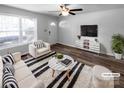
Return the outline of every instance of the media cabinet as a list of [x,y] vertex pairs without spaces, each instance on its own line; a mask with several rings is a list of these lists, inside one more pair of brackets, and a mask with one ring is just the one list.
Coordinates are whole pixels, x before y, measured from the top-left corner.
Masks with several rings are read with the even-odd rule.
[[80,37],[82,38],[75,41],[75,46],[78,48],[88,51],[96,53],[100,53],[100,44],[96,38],[90,37]]

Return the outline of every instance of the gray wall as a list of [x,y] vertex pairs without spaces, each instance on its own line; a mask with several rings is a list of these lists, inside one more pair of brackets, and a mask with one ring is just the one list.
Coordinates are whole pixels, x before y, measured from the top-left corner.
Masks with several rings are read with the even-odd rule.
[[[37,31],[38,39],[41,39],[46,41],[46,36],[43,34],[45,33],[44,30],[47,29],[50,23],[50,22],[54,22],[57,23],[58,18],[53,16],[50,16],[42,14],[32,12],[20,9],[15,8],[2,5],[0,5],[0,13],[4,13],[17,15],[22,16],[29,17],[33,17],[37,18]],[[11,48],[11,50],[9,49],[8,49],[0,50],[0,55],[2,55],[6,54],[8,50],[10,50],[10,52],[14,52],[19,51],[23,53],[28,52],[28,45],[22,45],[24,46],[19,46]],[[54,40],[55,40],[54,43],[58,42],[57,41],[57,35]]]
[[[60,17],[58,21],[58,17],[50,16],[42,14],[31,12],[24,10],[10,7],[2,5],[0,5],[0,13],[5,13],[19,15],[29,17],[33,17],[37,18],[37,29],[38,39],[41,39],[47,41],[47,34],[46,36],[44,30],[47,29],[50,23],[50,22],[54,22],[58,25],[59,33],[57,30],[57,26],[56,29],[55,34],[57,34],[54,39],[54,43],[58,42],[64,44],[71,46],[75,46],[75,41],[77,40],[77,36],[80,32],[80,25],[87,25],[98,24],[98,37],[99,41],[102,45],[101,50],[102,53],[109,54],[111,55],[112,54],[111,47],[111,36],[115,33],[119,33],[124,35],[124,9],[116,9],[101,11],[85,13],[74,16],[64,17]],[[7,53],[7,51],[14,52],[19,51],[23,53],[28,52],[28,45],[21,45],[23,46],[19,46],[8,49],[0,50],[0,55],[3,55]],[[56,23],[59,22],[59,24]]]
[[124,8],[122,9],[117,9],[101,11],[94,12],[84,13],[74,16],[65,17],[61,17],[59,20],[59,42],[63,44],[74,46],[75,46],[75,41],[77,40],[77,36],[80,32],[80,25],[90,25],[97,24],[98,26],[98,39],[101,44],[102,44],[101,49],[101,53],[112,55],[111,46],[111,38],[113,34],[119,33],[123,35],[124,35]]

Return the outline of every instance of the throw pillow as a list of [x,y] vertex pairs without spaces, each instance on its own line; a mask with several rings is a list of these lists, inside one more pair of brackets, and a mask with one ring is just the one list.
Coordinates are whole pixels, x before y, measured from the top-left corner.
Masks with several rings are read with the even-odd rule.
[[3,60],[3,64],[9,63],[14,64],[15,62],[14,58],[13,58],[12,54],[7,54],[7,55],[3,57],[2,62]]
[[15,70],[12,64],[10,63],[6,63],[5,65],[4,63],[4,68],[7,68],[2,70],[4,71],[2,72],[6,72],[3,70],[7,70],[14,75],[15,71]]
[[2,79],[3,82],[2,87],[5,88],[18,88],[18,85],[16,80],[12,73],[8,71],[6,67],[5,66],[3,73],[3,81]]
[[34,46],[37,48],[39,48],[39,46],[38,42],[34,42]]
[[43,42],[42,40],[37,40],[39,41],[34,42],[35,47],[38,49],[44,47]]
[[42,45],[43,43],[43,47],[46,47],[45,43],[43,41]]
[[44,47],[44,46],[43,43],[44,45],[43,41],[39,41],[40,48]]

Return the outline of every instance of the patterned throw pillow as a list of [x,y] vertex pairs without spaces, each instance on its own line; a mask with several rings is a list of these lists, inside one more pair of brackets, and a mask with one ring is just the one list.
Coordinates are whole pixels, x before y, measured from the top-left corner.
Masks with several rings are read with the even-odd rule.
[[15,62],[14,58],[13,58],[12,54],[8,54],[2,58],[3,64],[9,63],[14,64]]
[[40,41],[34,42],[34,46],[35,45],[37,49],[44,47],[44,44],[42,40],[38,40]]
[[11,74],[10,70],[7,69],[9,68],[4,67],[3,74],[3,78],[2,83],[3,81],[2,86],[4,88],[18,88],[18,85],[16,80],[12,73]]
[[43,47],[46,47],[45,43],[43,41],[42,45],[43,43]]
[[[15,70],[13,66],[11,63],[6,63],[6,64],[4,64],[4,68],[6,68],[6,69],[3,69],[3,72],[5,72],[6,70],[8,70],[8,72],[12,73],[14,76]],[[5,71],[4,71],[5,70]]]

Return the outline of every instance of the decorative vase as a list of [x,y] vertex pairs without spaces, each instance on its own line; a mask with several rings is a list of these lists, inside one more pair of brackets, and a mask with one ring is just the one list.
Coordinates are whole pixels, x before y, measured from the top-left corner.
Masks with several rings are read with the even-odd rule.
[[63,54],[61,53],[56,53],[55,58],[56,56],[57,62],[57,63],[61,62],[63,58]]
[[116,59],[122,59],[122,54],[114,53]]
[[79,36],[78,34],[77,36],[80,41],[81,37],[80,34]]

